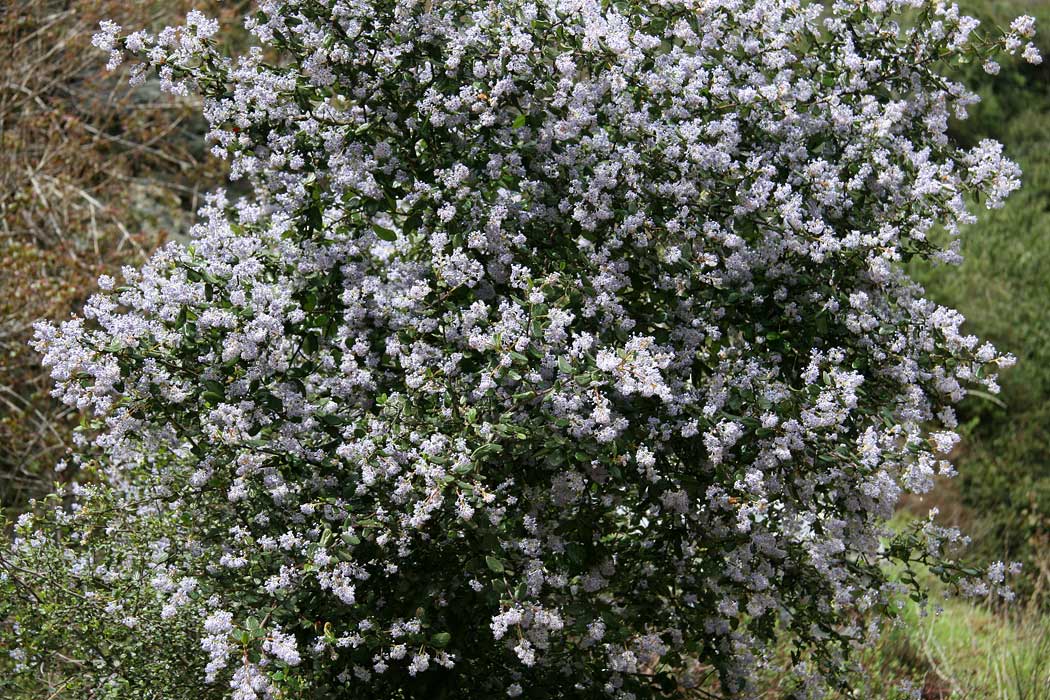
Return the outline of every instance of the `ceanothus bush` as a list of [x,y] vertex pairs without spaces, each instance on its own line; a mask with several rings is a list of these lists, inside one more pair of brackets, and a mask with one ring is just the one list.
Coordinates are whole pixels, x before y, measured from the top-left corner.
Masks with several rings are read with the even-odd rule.
[[170,244],[120,282],[105,277],[80,318],[38,328],[35,342],[56,381],[55,395],[88,415],[75,458],[79,483],[22,519],[2,557],[5,625],[16,677],[60,677],[84,697],[361,698],[657,698],[699,685],[732,697],[753,696],[759,669],[781,671],[803,697],[842,681],[851,650],[870,641],[904,595],[925,596],[912,567],[922,563],[964,592],[1009,596],[1002,563],[982,573],[957,559],[959,533],[927,523],[894,536],[884,525],[902,494],[929,491],[958,439],[953,407],[973,386],[996,392],[996,371],[1014,360],[960,330],[962,315],[928,300],[904,269],[911,257],[958,263],[958,232],[975,200],[993,208],[1019,186],[1019,171],[993,140],[963,149],[947,130],[977,98],[951,77],[952,64],[979,60],[991,74],[1003,52],[1038,63],[1030,17],[989,35],[943,0],[657,0],[263,0],[245,23],[258,43],[233,61],[218,48],[216,22],[191,12],[184,27],[127,34],[106,21],[94,42],[117,63],[136,55],[135,80],[155,73],[167,91],[202,94],[214,153],[228,159],[247,196],[212,192],[187,245]]

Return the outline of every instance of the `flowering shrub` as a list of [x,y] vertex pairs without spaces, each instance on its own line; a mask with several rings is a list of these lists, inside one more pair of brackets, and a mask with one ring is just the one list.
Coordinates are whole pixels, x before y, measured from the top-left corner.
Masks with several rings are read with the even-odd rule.
[[[89,472],[68,506],[46,504],[20,522],[4,559],[6,637],[22,683],[65,681],[91,697],[374,698],[652,698],[703,683],[712,672],[725,696],[753,695],[756,668],[782,663],[803,696],[840,681],[851,649],[871,638],[903,594],[924,595],[911,567],[920,562],[966,593],[1009,595],[1001,562],[980,573],[955,559],[960,534],[929,524],[893,537],[883,527],[902,492],[927,492],[956,441],[953,407],[971,386],[996,391],[996,371],[1013,360],[960,331],[961,315],[927,300],[900,265],[915,256],[957,263],[958,245],[937,246],[930,232],[971,223],[970,197],[995,208],[1019,185],[1019,170],[992,140],[964,150],[945,131],[975,97],[946,74],[952,61],[980,61],[991,74],[1003,51],[1038,62],[1028,17],[993,37],[943,1],[840,0],[831,8],[795,0],[616,2],[267,0],[245,23],[261,44],[233,63],[216,48],[217,24],[198,13],[156,36],[104,23],[94,42],[118,64],[131,52],[174,93],[202,92],[215,149],[254,193],[233,203],[213,192],[188,246],[167,246],[119,282],[105,276],[81,318],[38,326],[36,341],[62,400],[91,414],[75,461]],[[778,641],[793,648],[788,662],[771,653]]]

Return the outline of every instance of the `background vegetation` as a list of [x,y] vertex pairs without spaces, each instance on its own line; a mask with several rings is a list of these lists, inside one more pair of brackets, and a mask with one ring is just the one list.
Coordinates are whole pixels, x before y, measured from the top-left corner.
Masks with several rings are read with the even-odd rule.
[[[887,678],[911,678],[922,690],[921,696],[930,700],[955,699],[1035,700],[1050,697],[1050,401],[1050,83],[1050,62],[1037,66],[1012,64],[993,79],[978,66],[965,67],[962,78],[983,98],[966,120],[954,123],[955,136],[971,144],[985,137],[999,140],[1024,171],[1023,187],[1000,210],[981,210],[979,223],[963,231],[964,262],[960,269],[916,265],[913,273],[926,285],[932,299],[961,311],[968,321],[965,329],[1018,356],[1018,365],[1002,375],[1002,392],[996,397],[971,395],[959,411],[965,436],[954,458],[960,476],[942,484],[923,502],[910,502],[900,515],[902,520],[938,507],[941,519],[957,525],[973,536],[974,546],[985,558],[1023,561],[1026,571],[1019,583],[1020,600],[1007,610],[950,601],[941,615],[921,617],[917,605],[909,614],[910,625],[891,634],[865,660],[863,697],[892,697]],[[1020,13],[1035,16],[1040,33],[1035,40],[1043,52],[1050,48],[1050,4],[1039,0],[959,0],[961,9],[982,19],[982,25],[1005,25]]]
[[[90,38],[101,17],[132,26],[161,26],[201,3],[104,0],[20,0],[0,5],[0,506],[12,510],[48,489],[77,418],[48,398],[49,381],[26,344],[34,319],[65,317],[85,300],[99,274],[137,262],[168,237],[188,228],[199,193],[221,182],[222,166],[207,156],[192,101],[174,101],[153,88],[128,88],[124,73],[106,74],[103,55],[90,48]],[[924,616],[918,606],[908,612],[909,624],[891,633],[861,661],[854,693],[858,698],[900,697],[900,680],[910,681],[924,699],[985,698],[1012,700],[1050,699],[1050,392],[1050,64],[1009,64],[995,80],[975,66],[964,68],[965,79],[983,98],[968,120],[955,124],[956,136],[970,143],[986,138],[999,139],[1024,171],[1024,187],[1000,210],[982,212],[980,223],[964,232],[962,270],[923,266],[913,270],[935,300],[963,311],[970,331],[1017,355],[1020,363],[1005,375],[999,397],[973,395],[963,406],[964,440],[955,458],[961,476],[901,511],[902,522],[937,506],[945,520],[966,528],[985,557],[1025,562],[1020,601],[1007,610],[950,602],[944,614]],[[1040,0],[966,0],[961,6],[987,24],[1006,24],[1019,13],[1036,15],[1041,34],[1036,40],[1045,56],[1050,53],[1050,4]],[[212,3],[201,8],[231,20],[243,3]],[[769,679],[769,698],[779,697],[776,679]]]
[[[958,457],[960,476],[951,495],[959,504],[946,503],[971,529],[979,546],[989,554],[1023,560],[1028,568],[1028,593],[1044,590],[1050,582],[1047,534],[1050,528],[1050,369],[1050,116],[1050,62],[1037,66],[1010,65],[995,79],[974,65],[964,78],[983,97],[968,120],[955,124],[956,135],[967,143],[990,137],[999,140],[1024,171],[1024,185],[1001,210],[982,211],[980,223],[964,231],[964,263],[959,271],[944,268],[916,269],[935,300],[963,311],[970,331],[1017,355],[1019,363],[1002,377],[1003,391],[996,401],[980,395],[967,398],[961,417],[968,431]],[[1036,15],[1040,48],[1050,48],[1050,4],[1035,1],[970,0],[971,10],[986,23],[1004,24],[1019,13]]]
[[[140,261],[171,234],[186,230],[190,213],[196,209],[198,194],[218,182],[221,170],[215,159],[206,158],[202,118],[191,100],[176,101],[151,84],[138,89],[128,86],[126,71],[105,72],[105,55],[89,44],[101,18],[109,18],[129,26],[163,27],[195,5],[188,0],[133,2],[118,0],[18,0],[0,3],[0,328],[0,505],[10,508],[47,489],[77,417],[48,398],[50,382],[27,344],[33,322],[40,318],[65,318],[85,300],[100,274]],[[238,8],[226,2],[220,10],[230,17]]]

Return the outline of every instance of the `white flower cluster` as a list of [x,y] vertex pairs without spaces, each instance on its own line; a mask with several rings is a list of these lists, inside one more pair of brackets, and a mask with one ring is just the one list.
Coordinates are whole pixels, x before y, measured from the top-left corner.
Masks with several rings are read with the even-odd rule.
[[942,0],[703,0],[625,3],[594,0],[263,0],[246,24],[261,44],[233,62],[217,51],[215,24],[194,13],[183,28],[119,38],[104,24],[97,46],[138,54],[171,92],[202,91],[214,149],[252,186],[252,196],[230,202],[222,191],[211,194],[189,246],[169,246],[87,305],[84,319],[39,328],[37,341],[64,401],[97,414],[94,450],[129,503],[142,495],[142,480],[169,484],[167,505],[192,548],[156,566],[173,610],[197,612],[208,681],[229,683],[237,698],[279,697],[279,688],[315,688],[344,697],[432,697],[450,687],[458,697],[652,697],[699,661],[717,667],[724,692],[746,696],[778,633],[792,636],[805,660],[790,665],[804,693],[841,668],[841,652],[865,639],[864,613],[892,611],[888,561],[933,556],[937,544],[882,545],[883,525],[903,491],[925,492],[955,440],[953,406],[972,385],[996,391],[995,373],[1013,360],[960,331],[963,317],[926,299],[900,264],[913,256],[953,258],[930,240],[935,225],[957,234],[974,193],[994,207],[1019,186],[1019,170],[993,141],[966,150],[950,140],[946,125],[977,98],[944,72],[951,57],[1014,52],[1033,29],[1024,17],[1000,40],[978,39],[973,21]]

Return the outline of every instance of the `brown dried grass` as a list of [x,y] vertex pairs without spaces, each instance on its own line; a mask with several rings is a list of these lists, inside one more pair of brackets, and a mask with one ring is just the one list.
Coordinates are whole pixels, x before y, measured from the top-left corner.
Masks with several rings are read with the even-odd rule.
[[[89,44],[101,18],[109,18],[129,28],[157,28],[180,21],[187,10],[202,3],[185,0],[130,2],[123,0],[18,0],[0,4],[0,507],[14,507],[50,486],[53,465],[66,449],[76,416],[49,397],[50,382],[27,343],[38,318],[63,319],[77,309],[95,288],[97,276],[140,261],[169,236],[187,227],[201,190],[216,184],[222,176],[222,166],[207,156],[198,106],[191,100],[177,100],[151,86],[129,87],[126,70],[105,71],[106,55]],[[237,3],[214,3],[203,8],[232,22]]]

